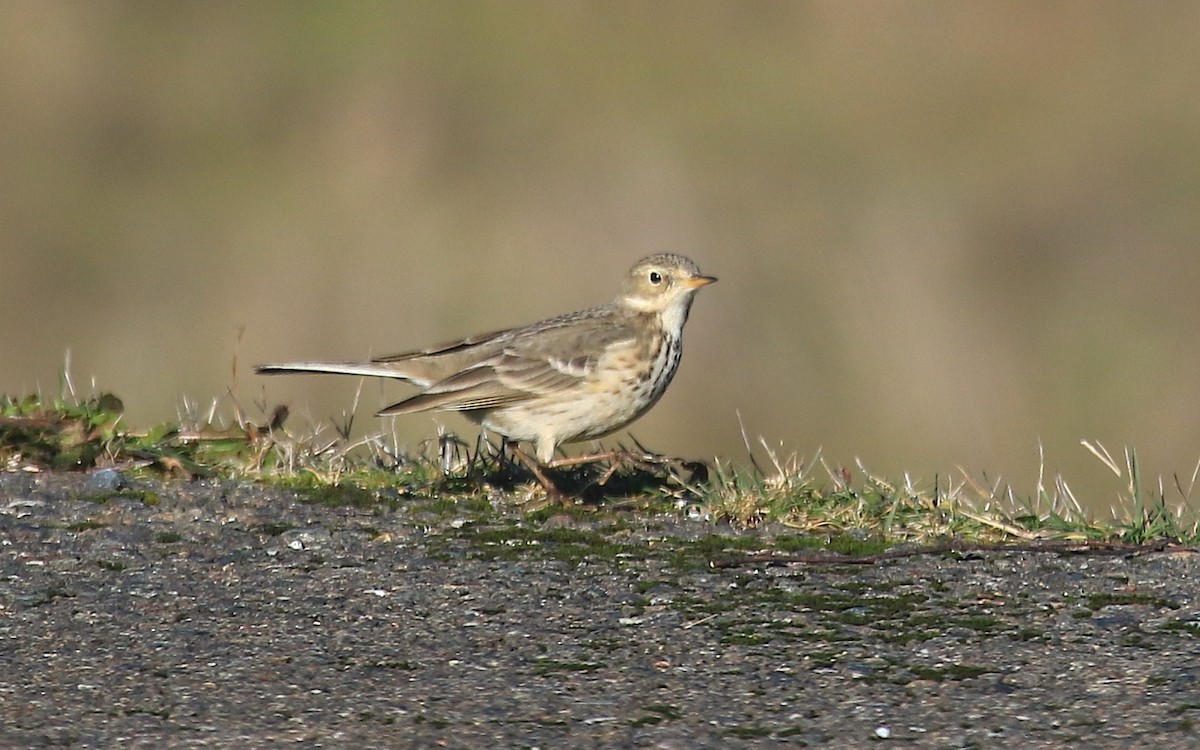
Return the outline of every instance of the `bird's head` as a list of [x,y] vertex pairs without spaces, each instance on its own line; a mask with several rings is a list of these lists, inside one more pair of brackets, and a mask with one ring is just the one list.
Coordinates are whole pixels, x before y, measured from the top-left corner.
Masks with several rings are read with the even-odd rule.
[[693,295],[699,288],[717,281],[715,277],[703,275],[695,262],[684,256],[673,254],[655,254],[638,261],[627,273],[617,303],[621,308],[634,312],[655,314],[665,316],[664,325],[673,326],[677,317],[679,327],[686,320]]

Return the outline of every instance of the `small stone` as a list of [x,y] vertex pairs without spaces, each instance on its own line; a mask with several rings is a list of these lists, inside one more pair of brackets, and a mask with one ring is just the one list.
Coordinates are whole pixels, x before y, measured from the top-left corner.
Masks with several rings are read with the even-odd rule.
[[319,548],[328,544],[331,538],[331,534],[324,526],[316,525],[305,528],[290,530],[282,534],[280,538],[288,548],[295,550],[306,550]]
[[93,492],[114,492],[123,488],[126,484],[125,478],[119,470],[111,468],[104,468],[91,473],[87,478],[85,482],[86,489]]

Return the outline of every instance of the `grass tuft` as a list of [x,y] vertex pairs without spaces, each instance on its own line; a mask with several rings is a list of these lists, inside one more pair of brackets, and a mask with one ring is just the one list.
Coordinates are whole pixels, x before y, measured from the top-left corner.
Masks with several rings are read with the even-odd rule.
[[[1119,461],[1100,442],[1083,441],[1082,445],[1123,483],[1122,498],[1109,519],[1090,519],[1061,475],[1047,482],[1041,470],[1033,497],[1021,498],[1000,481],[978,478],[959,468],[960,477],[923,483],[906,474],[896,482],[873,474],[860,460],[854,468],[830,466],[818,453],[808,460],[758,440],[766,460],[760,462],[746,439],[748,459],[742,466],[720,458],[710,463],[670,459],[647,452],[642,446],[617,452],[633,458],[556,469],[555,480],[578,500],[574,506],[547,506],[527,470],[482,436],[471,444],[445,432],[409,451],[394,437],[379,433],[351,439],[353,419],[345,416],[338,424],[287,427],[287,408],[256,404],[257,419],[249,418],[233,392],[204,406],[184,399],[178,422],[138,432],[124,426],[122,400],[107,392],[80,398],[66,375],[58,398],[0,396],[0,470],[113,470],[188,478],[200,476],[236,478],[288,486],[313,503],[387,508],[410,502],[422,512],[437,515],[490,510],[498,504],[523,508],[532,522],[606,509],[611,512],[673,513],[741,527],[780,528],[779,541],[797,549],[814,545],[860,555],[899,543],[962,539],[984,542],[1007,540],[1110,540],[1132,545],[1160,541],[1193,544],[1200,540],[1200,524],[1190,499],[1200,473],[1200,462],[1187,478],[1146,486],[1134,448],[1126,449]],[[554,539],[559,546],[572,547],[574,540]]]

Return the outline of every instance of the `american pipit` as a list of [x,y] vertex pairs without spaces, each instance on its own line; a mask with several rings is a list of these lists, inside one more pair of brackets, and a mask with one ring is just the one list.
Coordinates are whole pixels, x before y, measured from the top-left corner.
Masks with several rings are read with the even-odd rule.
[[[675,375],[681,356],[682,333],[696,290],[717,280],[702,274],[694,261],[676,254],[656,254],[638,261],[626,274],[619,294],[611,303],[519,327],[488,333],[422,350],[378,358],[367,362],[298,362],[258,366],[256,371],[265,374],[300,372],[344,374],[396,378],[421,386],[422,391],[377,413],[382,416],[430,410],[457,411],[511,442],[532,441],[539,464],[551,467],[559,444],[602,437],[634,421],[657,402]],[[534,465],[529,466],[548,489],[554,487]]]

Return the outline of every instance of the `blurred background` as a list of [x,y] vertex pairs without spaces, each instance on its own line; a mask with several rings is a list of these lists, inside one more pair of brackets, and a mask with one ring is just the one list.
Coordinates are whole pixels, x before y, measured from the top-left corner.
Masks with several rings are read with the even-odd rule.
[[[378,356],[608,301],[631,262],[654,251],[683,251],[721,281],[696,299],[680,373],[666,398],[631,431],[651,448],[675,455],[745,460],[738,415],[750,437],[838,465],[860,457],[876,474],[931,483],[962,468],[1032,494],[1044,445],[1047,479],[1060,470],[1083,502],[1104,513],[1122,486],[1078,441],[1137,446],[1148,483],[1178,473],[1186,484],[1200,456],[1200,303],[1200,4],[985,2],[641,2],[187,3],[8,0],[0,13],[0,394],[56,393],[67,351],[78,389],[95,384],[124,398],[131,428],[176,419],[184,397],[205,404],[235,388],[243,405],[289,403],[292,428],[338,416],[352,405],[356,378],[254,376],[253,363]],[[355,430],[379,430],[372,411],[413,391],[398,383],[365,385]],[[474,430],[454,415],[401,417],[396,430],[413,446],[444,424],[470,438]]]

